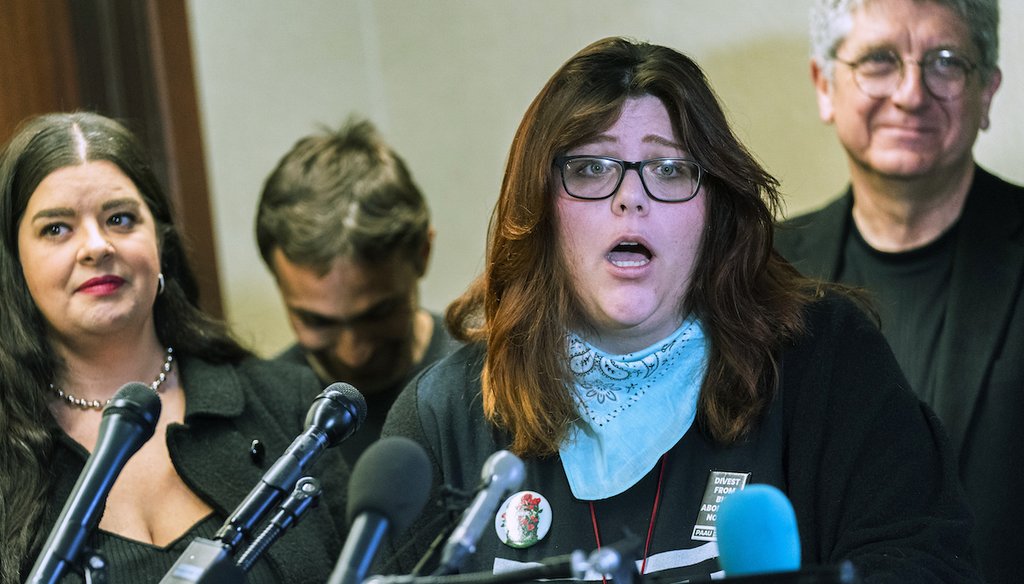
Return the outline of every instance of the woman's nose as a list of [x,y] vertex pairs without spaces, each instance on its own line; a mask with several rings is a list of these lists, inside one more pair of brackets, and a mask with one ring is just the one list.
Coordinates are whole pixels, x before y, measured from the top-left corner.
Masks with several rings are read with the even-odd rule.
[[[618,189],[612,199],[613,211],[618,213],[633,212],[646,213],[649,208],[649,198],[647,192],[640,175],[637,169],[628,169]],[[629,172],[629,170],[634,170],[635,172]]]
[[113,245],[106,237],[98,227],[92,226],[85,226],[82,228],[83,240],[78,255],[79,261],[89,261],[96,262],[115,252]]

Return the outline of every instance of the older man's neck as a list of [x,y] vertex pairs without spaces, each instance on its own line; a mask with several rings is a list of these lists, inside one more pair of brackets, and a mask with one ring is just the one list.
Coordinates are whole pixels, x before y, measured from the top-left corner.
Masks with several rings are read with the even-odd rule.
[[854,198],[853,218],[860,233],[866,242],[879,251],[895,253],[920,248],[936,240],[956,222],[962,211],[974,174],[973,162],[954,173],[935,173],[915,179],[896,179],[852,168],[851,177]]

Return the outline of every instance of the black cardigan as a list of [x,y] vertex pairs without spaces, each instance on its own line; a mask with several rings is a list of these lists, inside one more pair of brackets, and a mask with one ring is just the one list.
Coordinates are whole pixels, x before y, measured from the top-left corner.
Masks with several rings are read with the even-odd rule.
[[[829,296],[806,309],[807,334],[781,355],[781,388],[774,402],[747,439],[729,447],[715,444],[695,425],[669,453],[662,503],[651,543],[648,572],[661,571],[674,577],[702,577],[717,570],[717,546],[690,539],[711,470],[752,472],[751,481],[774,484],[788,494],[796,510],[804,565],[835,563],[850,558],[868,582],[979,582],[969,548],[970,516],[958,485],[947,438],[934,415],[908,389],[890,351],[876,327],[847,300]],[[480,400],[481,346],[466,347],[425,372],[396,402],[383,434],[408,436],[424,445],[435,465],[435,492],[441,482],[466,491],[476,487],[483,462],[493,452],[509,445],[508,437],[484,420]],[[553,523],[548,536],[532,548],[512,549],[501,542],[492,528],[487,530],[464,571],[485,571],[581,550],[588,553],[596,547],[588,503],[572,498],[558,456],[527,460],[527,477],[521,489],[539,492],[550,501]],[[618,540],[623,526],[643,538],[647,532],[658,468],[622,495],[594,503],[604,545]],[[446,511],[432,505],[387,559],[380,571],[406,573],[445,523]]]

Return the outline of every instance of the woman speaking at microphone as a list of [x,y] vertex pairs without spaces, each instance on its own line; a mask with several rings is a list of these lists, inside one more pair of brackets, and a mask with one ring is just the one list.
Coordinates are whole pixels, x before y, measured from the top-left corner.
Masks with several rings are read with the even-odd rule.
[[[435,462],[437,483],[472,491],[485,459],[498,449],[509,449],[526,461],[526,481],[494,513],[462,572],[500,572],[577,550],[589,551],[621,541],[625,528],[640,538],[636,558],[640,571],[669,582],[702,580],[719,573],[715,515],[723,496],[752,483],[769,483],[787,493],[795,509],[804,564],[831,564],[850,559],[867,582],[972,582],[978,580],[968,547],[969,513],[958,489],[952,456],[936,419],[911,393],[877,327],[844,296],[805,279],[772,250],[772,221],[779,204],[776,182],[735,137],[703,73],[691,59],[666,47],[609,37],[584,48],[556,72],[530,105],[514,137],[491,226],[484,274],[447,310],[450,329],[470,344],[425,372],[407,388],[390,413],[384,434],[404,434],[424,444]],[[383,571],[408,572],[445,523],[441,506],[421,518]]]
[[[186,261],[184,245],[174,225],[170,201],[164,196],[135,138],[122,125],[94,113],[48,114],[25,122],[0,155],[0,299],[0,542],[0,582],[23,582],[97,440],[103,407],[125,382],[143,381],[159,394],[163,406],[154,436],[129,460],[113,484],[101,520],[86,544],[106,555],[109,582],[158,582],[195,537],[212,538],[224,520],[304,427],[303,420],[318,386],[310,373],[257,360],[231,338],[224,326],[197,309],[197,285]],[[341,501],[348,469],[330,453],[322,462],[323,502],[254,565],[248,582],[324,582],[343,541]]]

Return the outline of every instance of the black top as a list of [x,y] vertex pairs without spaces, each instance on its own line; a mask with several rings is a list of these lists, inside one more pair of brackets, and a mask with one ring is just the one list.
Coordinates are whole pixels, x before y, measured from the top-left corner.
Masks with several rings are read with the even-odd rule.
[[[660,506],[648,554],[648,572],[660,576],[706,578],[717,570],[717,546],[707,541],[702,505],[715,472],[751,473],[750,482],[770,483],[785,491],[795,507],[804,566],[852,561],[868,582],[980,582],[969,550],[970,515],[956,481],[954,463],[946,437],[934,415],[909,390],[886,343],[873,323],[847,300],[829,296],[807,308],[807,334],[781,355],[781,384],[777,397],[749,437],[730,447],[716,444],[695,424],[669,453]],[[483,419],[480,391],[483,346],[471,344],[426,370],[394,404],[383,435],[405,435],[425,445],[435,467],[434,503],[442,500],[440,484],[471,491],[478,483],[482,465],[490,454],[509,445],[509,436]],[[537,561],[577,550],[589,553],[597,547],[588,502],[573,498],[558,456],[526,459],[526,478],[520,489],[538,492],[549,502],[552,528],[536,545],[516,550],[500,540],[495,529],[487,528],[463,572],[502,570],[519,562]],[[658,466],[647,477],[621,495],[593,503],[604,545],[621,539],[623,526],[646,540]],[[451,517],[442,506],[431,504],[408,534],[400,535],[382,565],[381,572],[406,574]]]
[[[945,315],[932,362],[935,373],[929,377],[932,386],[920,390],[945,425],[959,459],[959,475],[976,516],[975,549],[987,579],[993,583],[1020,583],[1021,566],[1017,557],[1024,546],[1024,471],[1024,424],[1020,423],[1024,405],[1024,205],[1024,189],[1000,179],[977,166],[957,227]],[[776,229],[776,249],[807,275],[835,281],[842,263],[842,245],[851,226],[852,193],[848,187],[844,194],[820,210],[794,218]]]
[[854,223],[844,245],[843,263],[839,272],[838,281],[869,290],[879,315],[881,328],[912,388],[928,402],[934,401],[928,392],[935,391],[931,376],[935,374],[934,359],[945,320],[956,233],[955,225],[934,241],[922,247],[904,252],[890,253],[877,250],[865,241]]
[[[314,391],[318,383],[308,369],[250,358],[236,365],[215,365],[189,356],[176,360],[187,403],[184,424],[171,424],[164,437],[176,472],[197,496],[213,508],[214,516],[191,528],[197,534],[208,527],[207,522],[228,517],[289,445],[305,430],[304,419],[313,399],[304,397]],[[261,556],[253,570],[278,582],[322,584],[333,568],[347,532],[345,506],[349,469],[334,449],[328,449],[308,473],[320,479],[323,491],[318,506],[307,511],[299,523],[290,529]],[[53,526],[88,458],[88,451],[65,434],[60,432],[52,462],[55,483],[48,496],[49,504],[39,524],[48,530]],[[108,574],[111,584],[157,582],[160,578],[150,578],[167,555],[154,546],[135,546],[129,551],[117,541]],[[110,535],[94,532],[86,544],[102,551],[111,541]],[[28,557],[22,573],[27,574],[36,559]],[[260,455],[252,454],[254,440],[259,441]],[[118,557],[131,558],[131,565],[119,564]],[[268,519],[275,513],[273,507],[263,519]]]
[[[109,582],[122,582],[157,583],[164,577],[194,539],[198,537],[212,540],[226,518],[211,514],[196,524],[178,539],[164,547],[159,547],[130,539],[98,529],[93,537],[93,545],[103,553],[109,568],[107,574]],[[246,584],[273,584],[277,581],[274,573],[266,562],[257,562],[246,575]],[[81,581],[76,576],[65,578],[64,582]]]
[[[398,395],[411,379],[428,366],[455,350],[459,345],[450,335],[442,317],[432,312],[433,330],[429,344],[422,359],[412,367],[407,376],[389,388],[370,394],[364,394],[367,406],[367,417],[357,432],[336,448],[342,455],[350,467],[354,466],[360,455],[375,441],[379,438],[388,412]],[[304,349],[296,343],[278,355],[274,360],[301,365],[311,369]],[[333,382],[347,380],[321,379],[321,384],[325,387]]]

